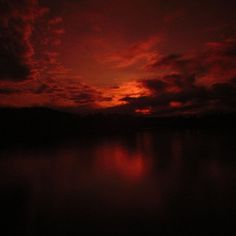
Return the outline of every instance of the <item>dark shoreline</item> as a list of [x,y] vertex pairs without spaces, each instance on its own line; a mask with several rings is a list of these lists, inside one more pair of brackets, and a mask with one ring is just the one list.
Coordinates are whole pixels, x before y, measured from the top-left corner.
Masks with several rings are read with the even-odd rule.
[[123,135],[127,135],[146,130],[158,130],[164,132],[183,130],[201,130],[213,132],[217,130],[223,133],[232,132],[235,130],[236,113],[224,114],[210,114],[202,116],[176,117],[167,117],[163,118],[153,117],[146,117],[116,114],[92,114],[81,116],[77,114],[70,113],[44,108],[25,108],[19,109],[9,108],[0,109],[0,127],[1,141],[0,146],[5,146],[30,144],[52,144],[56,142],[67,141],[65,140],[98,138],[106,136]]

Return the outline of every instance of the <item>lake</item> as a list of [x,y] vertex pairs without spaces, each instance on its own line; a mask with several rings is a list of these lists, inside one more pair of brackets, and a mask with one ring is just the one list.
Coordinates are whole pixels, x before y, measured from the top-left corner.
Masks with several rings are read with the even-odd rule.
[[55,235],[76,235],[90,233],[97,235],[112,235],[137,234],[179,232],[185,233],[198,232],[230,232],[234,229],[236,208],[236,178],[235,174],[236,134],[220,130],[178,130],[174,131],[156,130],[145,130],[124,135],[85,138],[51,145],[32,147],[20,146],[12,148],[5,148],[0,151],[0,176],[1,202],[2,229],[8,230],[4,235]]

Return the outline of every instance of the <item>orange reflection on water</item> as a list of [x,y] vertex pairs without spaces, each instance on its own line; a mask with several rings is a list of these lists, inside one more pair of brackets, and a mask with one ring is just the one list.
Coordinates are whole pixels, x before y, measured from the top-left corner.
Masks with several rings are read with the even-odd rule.
[[128,179],[133,180],[135,180],[140,179],[144,177],[148,170],[148,162],[146,158],[139,152],[133,152],[129,151],[122,146],[120,145],[105,145],[98,149],[98,155],[99,157],[96,164],[97,164],[103,173],[104,173],[121,176]]

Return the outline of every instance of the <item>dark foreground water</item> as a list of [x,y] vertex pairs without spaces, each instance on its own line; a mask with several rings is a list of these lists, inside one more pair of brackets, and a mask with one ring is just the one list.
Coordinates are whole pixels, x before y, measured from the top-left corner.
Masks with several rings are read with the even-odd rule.
[[145,235],[156,232],[164,233],[173,232],[187,233],[222,232],[226,234],[235,230],[236,197],[236,165],[236,135],[225,131],[186,131],[145,131],[129,135],[84,139],[58,145],[43,147],[5,149],[1,151],[0,168],[0,179],[1,235],[84,235],[91,232],[95,235]]

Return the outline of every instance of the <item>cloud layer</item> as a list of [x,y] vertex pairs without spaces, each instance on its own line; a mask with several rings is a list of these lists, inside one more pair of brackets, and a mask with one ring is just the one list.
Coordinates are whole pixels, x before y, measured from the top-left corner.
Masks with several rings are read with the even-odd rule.
[[46,106],[91,111],[97,110],[102,111],[135,113],[147,115],[163,115],[200,114],[211,112],[228,112],[235,111],[236,51],[236,33],[234,8],[235,4],[232,0],[227,6],[223,0],[198,2],[182,1],[152,1],[140,0],[136,1],[114,0],[112,5],[109,1],[101,0],[66,1],[26,0],[0,0],[0,106]]
[[13,1],[2,0],[0,3],[0,52],[0,80],[18,81],[22,81],[28,79],[31,75],[33,68],[34,60],[33,62],[34,48],[31,41],[31,36],[33,32],[34,28],[34,23],[36,19],[45,13],[45,9],[38,7],[37,1],[33,0],[11,0]]
[[[142,111],[147,112],[158,115],[170,115],[193,114],[199,114],[211,112],[230,112],[236,110],[236,56],[235,52],[236,48],[236,41],[231,39],[220,42],[216,42],[208,43],[206,49],[201,53],[188,57],[184,55],[176,54],[167,55],[160,57],[154,62],[146,67],[150,70],[154,71],[153,76],[139,81],[141,87],[142,86],[150,91],[150,95],[135,97],[126,96],[120,99],[127,103],[116,108],[122,110],[142,113]],[[165,71],[164,76],[162,71]],[[160,70],[163,74],[159,73]]]

